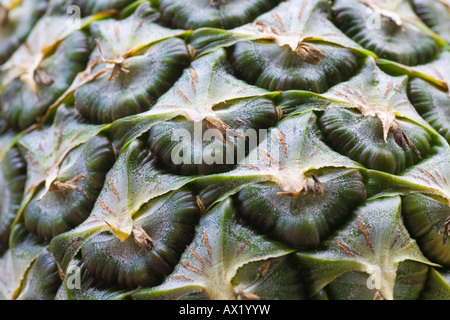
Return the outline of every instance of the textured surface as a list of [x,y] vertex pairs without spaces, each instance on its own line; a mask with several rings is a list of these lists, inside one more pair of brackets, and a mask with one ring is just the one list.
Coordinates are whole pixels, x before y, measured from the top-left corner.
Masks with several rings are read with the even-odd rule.
[[[177,0],[103,1],[74,0],[24,1],[0,0],[0,299],[358,299],[450,299],[450,166],[450,92],[449,4],[447,0],[387,1],[357,0],[245,0],[195,0],[192,4]],[[79,30],[66,21],[79,18]],[[69,8],[80,9],[79,16],[72,16]]]

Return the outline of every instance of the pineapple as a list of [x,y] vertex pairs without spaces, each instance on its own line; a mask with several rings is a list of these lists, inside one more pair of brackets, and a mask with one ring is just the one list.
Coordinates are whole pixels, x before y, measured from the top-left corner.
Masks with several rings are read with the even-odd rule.
[[95,1],[83,0],[0,0],[0,299],[149,300],[207,299],[272,300],[450,299],[450,118],[450,27],[450,3],[446,0],[239,0],[136,0]]

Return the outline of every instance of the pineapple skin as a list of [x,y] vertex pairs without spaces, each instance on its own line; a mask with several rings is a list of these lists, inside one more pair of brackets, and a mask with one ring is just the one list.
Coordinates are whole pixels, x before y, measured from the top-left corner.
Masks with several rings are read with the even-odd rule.
[[0,83],[0,300],[450,300],[450,191],[448,187],[450,152],[450,52],[449,37],[450,5],[446,0],[400,0],[394,1],[328,0],[199,0],[189,4],[180,0],[116,0],[112,1],[66,0],[18,1],[0,0]]

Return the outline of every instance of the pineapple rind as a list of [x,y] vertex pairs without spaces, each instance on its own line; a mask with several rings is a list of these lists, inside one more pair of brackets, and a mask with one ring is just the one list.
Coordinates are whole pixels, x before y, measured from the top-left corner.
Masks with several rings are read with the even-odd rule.
[[[446,1],[397,1],[388,6],[380,1],[347,0],[363,10],[340,10],[341,0],[250,1],[246,11],[238,1],[206,1],[190,8],[180,1],[75,1],[51,0],[46,14],[37,22],[33,16],[26,25],[45,25],[46,20],[60,23],[49,34],[63,28],[69,4],[81,7],[82,30],[53,35],[45,47],[29,38],[31,56],[24,55],[26,44],[0,53],[0,57],[18,57],[26,71],[16,67],[12,58],[0,64],[0,184],[0,216],[11,215],[7,222],[0,221],[10,232],[8,243],[0,251],[0,299],[283,299],[450,299],[448,249],[450,192],[448,162],[450,151],[445,106],[449,104],[448,84],[450,80]],[[206,124],[222,131],[235,121],[249,128],[269,129],[280,153],[276,162],[262,144],[233,166],[182,173],[158,160],[157,150],[165,150],[150,130],[174,130],[180,121]],[[25,222],[33,198],[57,191],[58,179],[72,150],[87,146],[91,139],[109,139],[111,157],[115,162],[104,165],[105,176],[98,181],[99,194],[85,194],[81,178],[58,185],[93,201],[94,205],[70,230],[57,230],[43,239]],[[156,249],[151,247],[153,228],[136,229],[142,208],[151,209],[169,196],[191,193],[190,201],[175,208],[175,213],[188,220],[164,221]],[[148,80],[155,69],[143,67],[131,72],[132,61],[157,53],[169,42],[176,42],[184,49],[169,68],[155,75],[155,96],[148,97]],[[328,115],[340,109],[367,123],[359,133],[372,139],[359,139],[361,148],[349,150],[354,127],[336,117],[336,129],[326,131]],[[74,62],[57,62],[58,47],[78,35],[84,44],[75,41]],[[152,254],[165,253],[167,261],[138,267],[140,254],[147,250]],[[400,156],[373,163],[373,157],[388,141]],[[292,56],[307,67],[297,82],[286,78],[286,71],[294,68]],[[375,36],[365,42],[354,31],[376,35],[392,33],[400,39],[394,46]],[[370,10],[382,16],[381,29],[370,30],[363,24]],[[296,209],[297,199],[307,201],[313,208],[315,223]],[[350,175],[352,188],[343,188],[343,198],[330,194],[327,179],[334,174],[337,188],[348,186]],[[10,152],[19,152],[27,171],[10,169]],[[129,271],[120,268],[120,251],[130,247],[138,258],[124,261]],[[8,173],[23,187],[13,196],[5,187]],[[114,249],[90,244],[106,237],[118,246]],[[267,60],[267,44],[286,54]],[[258,114],[251,106],[265,100],[270,111]],[[171,233],[184,239],[166,247],[162,244]],[[98,104],[119,112],[97,117]],[[202,214],[196,219],[187,219],[188,206]],[[349,29],[341,19],[345,12],[356,25]],[[346,208],[338,219],[331,216],[335,207]],[[336,58],[337,51],[348,52],[350,59]],[[212,20],[199,19],[200,12],[210,12]],[[138,19],[143,11],[151,14],[149,21]],[[115,98],[94,100],[110,91]],[[265,162],[248,162],[257,159],[264,152]],[[323,211],[316,203],[324,194]],[[319,73],[322,79],[305,83],[307,76],[317,79]],[[135,105],[125,112],[120,108],[128,103]],[[333,133],[346,124],[347,133]],[[253,51],[238,51],[248,43]],[[225,112],[237,105],[240,112]],[[131,98],[121,103],[125,91]],[[333,57],[343,70],[330,63]],[[190,231],[180,232],[183,222]],[[263,72],[267,74],[262,81],[257,78]],[[18,204],[7,207],[13,198]],[[432,14],[424,15],[426,5]],[[157,274],[156,281],[145,281]],[[161,220],[169,218],[160,211]],[[109,26],[102,33],[99,26]],[[26,33],[37,35],[31,28]]]

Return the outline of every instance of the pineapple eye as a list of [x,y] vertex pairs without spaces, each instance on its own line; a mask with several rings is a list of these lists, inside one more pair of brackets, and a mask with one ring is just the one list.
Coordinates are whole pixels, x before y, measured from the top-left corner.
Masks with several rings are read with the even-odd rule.
[[144,231],[152,240],[154,247],[150,250],[143,248],[131,236],[123,242],[110,233],[103,233],[95,236],[85,243],[81,250],[84,263],[88,271],[100,283],[113,284],[123,288],[136,288],[140,286],[150,286],[159,284],[172,270],[186,246],[192,239],[194,228],[198,221],[200,215],[200,211],[197,205],[196,198],[189,190],[178,190],[167,195],[150,202],[142,207],[134,216],[134,224]]
[[259,15],[271,9],[280,2],[277,0],[248,0],[244,1],[240,0],[209,0],[191,1],[188,6],[184,0],[161,0],[159,6],[162,16],[162,21],[174,28],[193,29],[203,27],[208,27],[230,29],[244,24],[250,22]]
[[[333,11],[333,20],[337,26],[351,38],[367,49],[371,50],[381,58],[392,60],[407,65],[412,66],[425,63],[432,59],[438,50],[437,44],[431,35],[424,32],[401,16],[403,9],[407,12],[412,10],[407,1],[404,7],[393,9],[375,6],[374,8],[365,4],[361,1],[353,0],[338,0],[334,2]],[[378,19],[372,26],[371,24],[372,19]],[[364,1],[370,4],[377,1]],[[411,12],[410,15],[415,13]]]
[[323,187],[324,193],[316,196],[303,194],[293,197],[286,195],[276,195],[280,187],[267,184],[256,184],[245,187],[239,192],[240,211],[244,220],[249,224],[263,232],[271,235],[276,239],[296,247],[308,248],[315,247],[347,218],[354,206],[365,199],[364,185],[360,173],[355,170],[344,170],[328,169],[320,173],[319,178]]
[[[398,173],[419,161],[419,159],[412,149],[404,150],[394,141],[394,136],[390,133],[388,136],[388,143],[384,143],[382,125],[378,119],[371,117],[366,117],[356,112],[340,108],[330,108],[323,113],[318,122],[321,129],[325,136],[325,141],[334,149],[340,153],[347,156],[371,169],[379,170],[390,173]],[[408,121],[397,119],[402,129],[419,151],[422,157],[426,156],[430,150],[432,138],[428,132],[423,128]]]
[[[172,173],[184,175],[208,174],[228,171],[234,167],[234,163],[226,164],[226,154],[229,147],[220,138],[213,137],[207,141],[203,141],[203,135],[207,128],[205,124],[200,122],[171,122],[154,125],[149,132],[149,145],[152,152],[159,160],[163,167],[169,168]],[[211,154],[217,159],[216,163],[208,164],[205,162],[204,155],[206,148],[212,150]],[[186,133],[185,135],[178,137],[178,132]],[[196,131],[200,134],[195,135]],[[175,136],[171,136],[173,132]]]
[[[127,72],[118,72],[117,74],[107,73],[75,90],[75,107],[85,118],[94,123],[109,123],[117,119],[147,111],[159,97],[163,93],[167,90],[180,74],[180,70],[187,65],[190,59],[186,46],[183,40],[176,38],[172,38],[152,45],[143,55],[136,56],[125,60],[122,67]],[[94,68],[93,73],[104,68],[103,63]]]
[[413,0],[412,3],[417,14],[427,26],[428,26],[448,43],[450,43],[450,3],[446,0]]
[[[354,299],[363,300],[381,300],[385,298],[374,288],[370,289],[367,284],[371,282],[369,275],[363,272],[353,271],[345,273],[337,278],[327,285],[324,289],[329,299],[334,300],[350,300]],[[410,300],[419,299],[422,289],[426,282],[428,266],[414,261],[400,261],[396,274],[398,279],[395,283],[394,299],[399,300]]]
[[[0,299],[19,300],[171,300],[253,300],[450,299],[450,0],[4,0],[0,0]],[[227,304],[224,314],[274,313],[264,301],[255,305]],[[210,316],[221,312],[212,307],[196,307],[190,302],[181,307],[163,311]]]
[[[23,3],[11,9],[3,8],[0,4],[0,65],[6,62],[8,59],[26,38],[27,35],[37,21],[44,13],[47,7],[47,0],[27,0],[25,1],[20,1]],[[15,27],[20,25],[20,28]]]
[[427,122],[435,129],[450,143],[450,101],[447,93],[440,91],[424,81],[419,79],[415,79],[410,82],[409,93],[409,98],[416,109]]
[[[83,32],[79,31],[74,33],[61,42],[51,54],[47,57],[43,58],[39,65],[39,69],[35,69],[32,75],[25,74],[5,84],[4,90],[0,90],[0,102],[4,119],[9,126],[17,131],[24,130],[35,123],[39,117],[42,117],[50,106],[70,86],[77,74],[83,70],[89,54],[87,37]],[[29,57],[25,63],[26,72],[33,68],[27,65],[33,57]],[[39,53],[32,52],[31,54],[38,55]]]
[[[287,300],[293,300],[304,299],[305,295],[305,290],[301,275],[297,272],[295,263],[293,263],[292,256],[281,256],[283,257],[249,263],[239,268],[235,276],[232,281],[233,286],[237,292],[237,298],[243,300],[258,300],[263,299],[265,300],[276,299],[277,296],[282,297]],[[271,283],[276,280],[278,284],[278,288],[274,289]],[[274,295],[272,292],[278,292]]]
[[[228,129],[213,137],[208,137],[208,133],[218,129],[212,120],[200,122],[175,121],[157,124],[152,127],[149,132],[149,145],[151,150],[159,159],[163,166],[178,174],[187,175],[216,173],[229,171],[237,165],[240,153],[243,148],[245,155],[249,152],[249,148],[252,144],[244,140],[246,132],[250,131],[255,133],[254,137],[258,137],[258,129],[265,129],[275,124],[278,116],[277,110],[273,102],[266,98],[252,98],[229,103],[213,108],[217,119],[213,120],[223,124]],[[187,134],[180,139],[175,136],[178,129]],[[179,160],[174,162],[174,152]],[[206,157],[211,157],[213,161],[209,161]],[[245,147],[239,142],[246,142]],[[231,137],[236,133],[236,139]]]
[[45,249],[36,259],[33,263],[24,280],[23,281],[23,288],[18,298],[20,300],[53,300],[61,284],[61,280],[57,263],[51,253]]
[[436,196],[421,194],[412,194],[404,197],[402,202],[403,214],[406,226],[414,239],[416,239],[420,248],[428,258],[446,267],[450,266],[450,241],[446,241],[448,234],[444,233],[446,220],[450,215],[450,209],[445,199]]
[[95,136],[91,141],[71,151],[62,162],[58,178],[52,186],[49,192],[44,195],[45,189],[41,188],[26,207],[23,213],[25,226],[31,233],[36,234],[42,239],[49,240],[53,237],[61,233],[69,230],[77,226],[87,218],[103,185],[106,173],[111,166],[114,156],[110,143],[106,138]]
[[290,48],[286,46],[281,47],[275,43],[264,41],[242,41],[235,45],[231,57],[233,65],[239,75],[245,80],[256,85],[272,91],[279,90],[306,90],[318,93],[322,93],[326,91],[335,84],[346,80],[358,69],[358,55],[351,50],[332,45],[318,44],[314,44],[314,47],[318,48],[324,57],[316,65],[306,61],[302,57]]
[[9,150],[5,157],[0,163],[0,254],[4,252],[8,247],[8,241],[12,224],[16,216],[22,199],[25,186],[26,174],[26,164],[20,155],[19,151],[15,148]]
[[[450,96],[448,90],[446,91],[437,88],[425,81],[418,78],[415,78],[410,81],[408,88],[408,97],[412,104],[420,115],[437,131],[450,143]],[[448,84],[450,80],[450,53],[443,51],[437,59],[428,65],[440,80]]]

